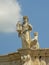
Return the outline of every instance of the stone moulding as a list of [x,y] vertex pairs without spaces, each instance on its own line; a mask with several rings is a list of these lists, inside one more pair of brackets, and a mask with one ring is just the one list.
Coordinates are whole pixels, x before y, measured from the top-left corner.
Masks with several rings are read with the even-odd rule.
[[35,50],[29,49],[19,49],[20,54],[29,54],[33,56],[49,56],[49,49],[33,49]]
[[16,61],[14,60],[18,61],[16,60],[21,60],[21,56],[24,55],[30,54],[32,57],[36,57],[34,56],[39,57],[40,56],[45,57],[49,57],[49,49],[34,49],[36,50],[28,49],[18,49],[18,52],[13,53],[6,55],[0,56],[0,62],[5,62]]
[[20,60],[20,54],[17,52],[13,53],[11,53],[7,55],[4,55],[0,56],[0,62],[9,62],[17,60]]

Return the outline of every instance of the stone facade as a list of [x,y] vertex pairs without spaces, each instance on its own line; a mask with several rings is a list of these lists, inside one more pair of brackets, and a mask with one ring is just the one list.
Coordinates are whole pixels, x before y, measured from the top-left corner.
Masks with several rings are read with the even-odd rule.
[[0,65],[20,65],[21,62],[19,53],[17,52],[9,54],[8,55],[0,56]]
[[18,52],[12,53],[7,55],[1,56],[0,57],[0,65],[49,65],[49,49],[39,49],[35,50],[29,49],[19,49]]

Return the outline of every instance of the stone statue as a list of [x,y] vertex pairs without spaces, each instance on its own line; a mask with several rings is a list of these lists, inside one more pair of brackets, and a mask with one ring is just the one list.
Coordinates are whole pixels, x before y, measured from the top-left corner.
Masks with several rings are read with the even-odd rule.
[[33,63],[30,55],[29,54],[25,56],[23,56],[21,57],[22,63],[22,65],[33,65]]
[[31,30],[32,32],[32,27],[30,23],[29,25],[28,18],[29,17],[25,16],[23,18],[23,23],[20,23],[20,21],[16,24],[17,28],[18,36],[21,37],[22,43],[22,48],[29,48],[33,49],[33,47],[36,48],[36,47],[39,48],[38,44],[36,44],[38,40],[39,39],[35,39],[39,37],[38,36],[37,33],[34,33],[34,39],[31,39],[30,34]]
[[39,49],[39,45],[38,38],[38,32],[34,32],[34,37],[35,38],[31,39],[31,46],[30,44],[31,48],[32,49]]

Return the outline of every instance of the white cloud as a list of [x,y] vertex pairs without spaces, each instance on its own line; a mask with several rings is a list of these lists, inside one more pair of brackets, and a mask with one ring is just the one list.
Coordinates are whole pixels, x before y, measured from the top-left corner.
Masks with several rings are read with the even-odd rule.
[[15,32],[16,30],[16,23],[19,19],[20,21],[21,16],[22,18],[21,13],[21,8],[17,0],[0,0],[0,32]]

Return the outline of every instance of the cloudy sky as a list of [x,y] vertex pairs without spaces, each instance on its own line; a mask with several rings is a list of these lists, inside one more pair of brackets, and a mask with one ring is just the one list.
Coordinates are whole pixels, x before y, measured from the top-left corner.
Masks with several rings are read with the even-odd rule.
[[16,30],[16,25],[17,21],[21,20],[19,21],[21,21],[22,17],[23,16],[27,15],[29,18],[29,24],[30,22],[33,27],[33,30],[31,34],[32,38],[33,36],[33,32],[38,32],[39,34],[39,43],[41,48],[49,48],[49,0],[0,0],[0,54],[5,54],[9,53],[14,52],[19,48],[21,48],[21,39],[19,38],[18,37]]
[[0,32],[15,32],[15,27],[16,21],[18,21],[22,15],[21,14],[21,6],[20,6],[18,1],[16,0],[0,0]]

